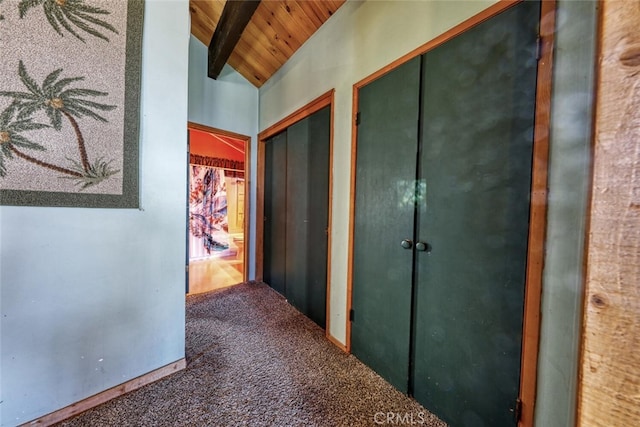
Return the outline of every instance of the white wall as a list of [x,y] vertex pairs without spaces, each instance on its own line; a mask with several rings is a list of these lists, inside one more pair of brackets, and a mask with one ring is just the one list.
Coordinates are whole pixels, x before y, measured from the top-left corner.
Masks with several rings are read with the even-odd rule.
[[297,51],[295,55],[260,89],[260,131],[264,129],[330,89],[335,88],[333,175],[330,292],[330,334],[343,344],[346,340],[346,315],[350,186],[350,171],[352,88],[355,83],[447,30],[491,5],[494,1],[347,1],[322,28]]
[[10,426],[29,421],[180,359],[184,357],[184,289],[186,178],[186,142],[189,17],[187,0],[146,0],[142,76],[140,159],[141,210],[14,207],[0,207],[1,354],[2,426]]
[[[225,65],[217,81],[207,77],[207,47],[192,35],[189,44],[189,86],[188,117],[191,122],[241,134],[251,136],[250,182],[256,183],[256,175],[258,119],[258,89],[251,84],[243,77],[229,66]],[[256,192],[255,185],[249,186],[250,208],[249,225],[251,237],[249,243],[249,263],[248,278],[252,280],[255,276],[255,237],[256,205]]]

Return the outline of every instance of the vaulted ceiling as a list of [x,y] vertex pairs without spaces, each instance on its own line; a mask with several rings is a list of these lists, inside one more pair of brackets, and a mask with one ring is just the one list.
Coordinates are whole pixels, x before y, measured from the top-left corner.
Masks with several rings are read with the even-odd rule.
[[[228,59],[227,63],[256,87],[262,86],[324,22],[330,18],[346,0],[262,0],[250,19]],[[227,0],[190,0],[191,33],[208,47],[220,19]]]

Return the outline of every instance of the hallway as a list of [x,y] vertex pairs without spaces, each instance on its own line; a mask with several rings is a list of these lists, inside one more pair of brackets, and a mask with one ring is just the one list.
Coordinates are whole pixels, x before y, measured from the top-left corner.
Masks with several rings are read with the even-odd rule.
[[104,404],[60,425],[67,426],[148,426],[152,425],[165,426],[368,426],[387,423],[388,418],[406,423],[440,427],[445,425],[413,400],[403,395],[352,356],[346,354],[326,340],[323,330],[288,304],[280,295],[263,283],[247,283],[221,290],[187,297],[186,312],[186,346],[187,368],[159,381]]

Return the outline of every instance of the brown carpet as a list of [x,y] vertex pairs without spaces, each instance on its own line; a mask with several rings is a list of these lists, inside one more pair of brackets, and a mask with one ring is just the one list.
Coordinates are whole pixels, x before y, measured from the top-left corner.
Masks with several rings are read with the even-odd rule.
[[[217,291],[187,297],[186,309],[186,344],[187,368],[169,377],[104,404],[62,424],[66,426],[342,426],[408,425],[447,426],[416,402],[399,392],[354,357],[345,353],[326,340],[323,330],[287,303],[280,295],[263,283],[248,283]],[[395,422],[386,422],[388,412]]]

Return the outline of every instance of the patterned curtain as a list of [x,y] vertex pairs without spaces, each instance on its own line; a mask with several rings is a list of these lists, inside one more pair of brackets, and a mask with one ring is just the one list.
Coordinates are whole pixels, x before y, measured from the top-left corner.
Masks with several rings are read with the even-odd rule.
[[233,177],[244,178],[244,162],[221,158],[210,157],[192,154],[190,154],[190,163],[193,164],[205,166],[221,168],[225,169],[225,177]]
[[225,182],[225,174],[224,169],[190,164],[190,195],[189,204],[190,220],[189,224],[190,232],[190,259],[206,257],[229,248],[226,187]]

